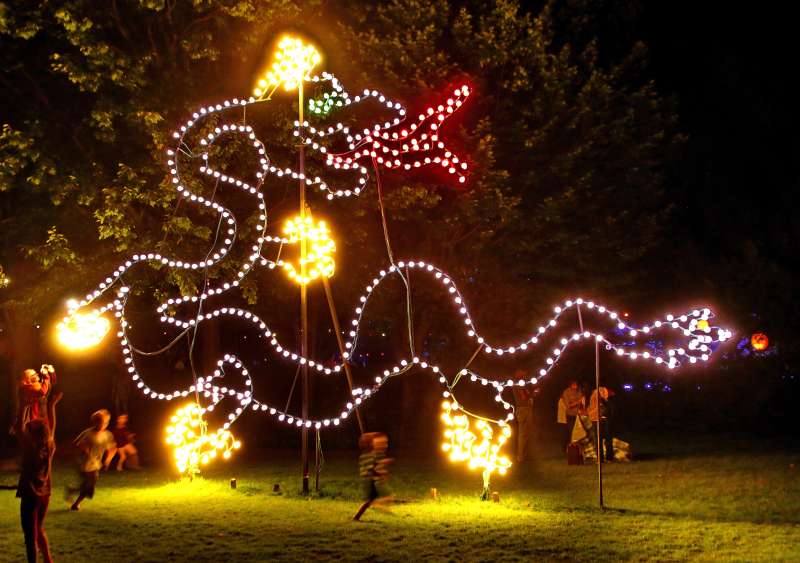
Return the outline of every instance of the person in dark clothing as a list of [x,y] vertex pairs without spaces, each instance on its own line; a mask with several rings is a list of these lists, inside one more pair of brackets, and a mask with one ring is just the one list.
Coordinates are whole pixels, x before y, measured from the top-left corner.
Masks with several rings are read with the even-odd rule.
[[27,561],[35,563],[37,560],[37,547],[46,563],[52,562],[48,539],[45,532],[44,523],[49,505],[52,486],[51,478],[52,460],[55,450],[54,436],[56,424],[55,409],[62,396],[60,392],[49,396],[47,419],[39,417],[33,418],[23,425],[21,417],[18,422],[17,434],[22,450],[22,465],[16,495],[20,500],[20,516],[26,548]]
[[610,462],[614,460],[613,437],[613,405],[610,399],[615,393],[602,385],[599,389],[599,402],[598,399],[598,390],[593,391],[590,399],[589,412],[590,419],[592,422],[594,444],[597,445],[598,420],[599,418],[600,434],[600,438],[604,446],[600,448],[598,455],[603,462]]
[[[534,391],[524,386],[514,386],[512,390],[515,403],[515,418],[517,422],[517,462],[522,463],[529,458],[531,437],[533,430],[533,405]],[[527,378],[527,372],[523,370],[517,370],[514,377],[518,380],[523,380]]]

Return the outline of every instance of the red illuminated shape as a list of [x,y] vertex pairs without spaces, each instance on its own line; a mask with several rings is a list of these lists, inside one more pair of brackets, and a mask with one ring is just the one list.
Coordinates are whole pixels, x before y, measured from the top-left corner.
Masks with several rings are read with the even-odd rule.
[[452,96],[441,104],[429,107],[417,117],[417,121],[409,126],[403,123],[387,128],[376,128],[371,131],[367,130],[356,142],[350,144],[350,150],[339,153],[328,153],[327,164],[339,168],[355,168],[361,159],[374,158],[376,162],[387,168],[409,170],[433,164],[441,166],[449,173],[457,177],[460,183],[465,183],[468,164],[447,148],[440,135],[440,129],[444,121],[459,109],[470,94],[469,86],[464,85],[454,91]]

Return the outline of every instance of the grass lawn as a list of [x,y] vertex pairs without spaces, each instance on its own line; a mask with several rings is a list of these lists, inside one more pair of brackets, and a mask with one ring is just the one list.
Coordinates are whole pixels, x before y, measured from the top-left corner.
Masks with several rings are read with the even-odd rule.
[[[388,513],[369,510],[361,523],[350,521],[360,499],[353,455],[330,455],[323,470],[320,493],[307,500],[299,496],[298,462],[285,456],[257,463],[230,461],[210,469],[204,478],[191,483],[174,481],[166,470],[102,474],[95,499],[86,501],[80,513],[70,512],[61,492],[66,483],[76,481],[70,466],[57,467],[47,529],[56,561],[147,561],[392,560],[646,560],[800,560],[800,453],[739,451],[730,445],[722,448],[679,444],[661,448],[661,454],[632,463],[608,465],[605,474],[607,511],[597,509],[595,466],[567,467],[562,459],[551,458],[513,467],[510,476],[495,479],[494,488],[500,491],[500,503],[479,502],[480,476],[460,467],[400,457],[393,468],[392,486],[400,502]],[[23,561],[24,552],[14,491],[0,491],[0,560]],[[14,483],[14,474],[0,474],[2,484]],[[439,489],[439,501],[429,498],[430,487]],[[273,483],[281,483],[282,495],[272,494]],[[236,476],[238,489],[231,490],[229,480]]]

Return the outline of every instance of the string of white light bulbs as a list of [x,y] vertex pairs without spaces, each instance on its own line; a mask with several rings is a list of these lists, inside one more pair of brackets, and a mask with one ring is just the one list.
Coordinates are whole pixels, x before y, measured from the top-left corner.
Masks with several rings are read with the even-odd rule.
[[[324,129],[295,121],[294,133],[307,147],[326,156],[325,164],[335,170],[354,170],[358,179],[348,189],[333,189],[318,176],[310,177],[289,168],[278,168],[269,161],[264,143],[257,138],[252,126],[232,122],[218,125],[200,140],[200,173],[255,197],[259,211],[258,236],[235,276],[195,294],[169,298],[155,309],[161,322],[180,330],[178,337],[209,319],[234,316],[252,324],[283,361],[308,366],[320,374],[339,373],[357,350],[359,330],[372,296],[388,276],[402,276],[401,269],[417,270],[441,284],[442,298],[449,300],[464,323],[466,335],[482,346],[481,352],[492,357],[528,353],[543,346],[544,336],[556,330],[565,313],[578,308],[607,322],[612,330],[624,330],[632,340],[659,331],[673,331],[686,341],[685,345],[654,351],[612,343],[603,333],[569,330],[556,336],[559,345],[549,350],[535,377],[525,380],[496,381],[465,369],[448,379],[439,367],[414,355],[374,376],[372,387],[354,389],[339,411],[325,418],[302,418],[257,400],[251,375],[235,355],[226,355],[213,374],[198,378],[194,385],[169,392],[152,389],[138,369],[135,355],[140,352],[130,342],[125,312],[129,289],[120,283],[121,277],[138,263],[154,263],[173,268],[202,271],[219,263],[231,251],[238,230],[235,215],[227,208],[190,190],[181,175],[180,157],[195,154],[184,140],[204,119],[268,100],[236,98],[199,109],[173,136],[178,144],[167,152],[167,163],[173,185],[183,198],[216,212],[225,228],[221,242],[215,243],[203,261],[187,261],[153,252],[132,255],[82,300],[68,303],[68,316],[93,303],[118,284],[114,301],[99,308],[100,313],[112,310],[121,327],[117,334],[130,377],[147,398],[169,401],[198,393],[210,402],[203,410],[212,411],[225,397],[239,402],[224,424],[225,430],[247,409],[268,414],[279,421],[293,426],[319,429],[339,425],[362,403],[375,395],[388,380],[415,366],[436,375],[446,398],[466,374],[471,382],[493,389],[497,403],[506,410],[505,423],[513,419],[513,406],[501,396],[509,387],[535,385],[549,373],[572,344],[593,338],[618,355],[634,361],[646,361],[674,370],[684,359],[692,364],[709,360],[717,343],[730,339],[731,331],[709,324],[714,315],[707,307],[682,314],[669,314],[639,327],[622,320],[616,311],[582,298],[571,299],[556,307],[551,319],[511,345],[494,345],[481,336],[458,287],[444,271],[422,260],[400,261],[379,272],[364,289],[349,325],[343,361],[331,367],[286,347],[264,320],[248,310],[235,307],[221,307],[202,312],[203,302],[239,287],[241,280],[259,265],[272,269],[285,265],[281,259],[264,256],[264,244],[289,244],[288,238],[267,233],[268,214],[262,188],[267,177],[289,177],[325,192],[328,199],[360,195],[369,181],[368,171],[359,161],[367,157],[390,169],[412,169],[431,164],[441,166],[464,183],[467,164],[446,148],[439,135],[439,126],[462,105],[471,92],[466,85],[454,90],[446,102],[419,114],[417,121],[404,129],[405,108],[372,89],[352,98],[331,74],[307,78],[307,82],[332,84],[331,105],[311,100],[312,113],[374,99],[396,114],[392,119],[355,132],[340,123]],[[222,172],[210,163],[208,149],[226,136],[244,137],[258,154],[259,168],[252,183]],[[226,366],[238,370],[244,379],[244,390],[222,385]],[[340,136],[348,143],[346,152],[334,152],[320,142]],[[198,307],[195,315],[180,316],[180,308],[194,303]]]

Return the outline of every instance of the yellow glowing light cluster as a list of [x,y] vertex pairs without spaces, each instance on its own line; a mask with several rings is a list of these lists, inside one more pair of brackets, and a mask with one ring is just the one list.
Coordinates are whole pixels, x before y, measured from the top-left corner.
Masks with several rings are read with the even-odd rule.
[[57,326],[57,336],[61,344],[70,349],[79,350],[91,347],[100,343],[108,332],[110,328],[110,322],[97,311],[92,311],[87,313],[79,313],[75,312],[65,317]]
[[335,268],[335,262],[332,255],[337,247],[330,235],[330,231],[324,221],[315,222],[308,216],[297,216],[286,223],[284,231],[289,244],[301,243],[304,239],[307,243],[307,252],[305,258],[301,256],[298,261],[300,267],[283,260],[282,265],[291,279],[302,285],[305,285],[321,277],[329,278],[333,276]]
[[280,41],[271,67],[263,78],[258,81],[258,86],[254,91],[254,96],[259,97],[266,93],[269,88],[282,84],[287,91],[295,89],[309,74],[312,69],[322,60],[319,53],[312,45],[304,43],[300,38],[285,36]]
[[442,445],[443,451],[448,452],[450,460],[454,462],[467,462],[470,469],[482,468],[484,475],[484,480],[487,481],[490,474],[495,471],[503,475],[512,464],[508,457],[501,455],[501,449],[511,435],[510,427],[502,421],[498,422],[499,430],[496,441],[493,441],[494,431],[490,422],[476,418],[475,425],[476,434],[471,428],[470,416],[466,413],[460,414],[452,414],[460,410],[457,402],[443,401],[442,406],[444,411],[441,416],[446,428],[444,434],[446,440]]
[[174,448],[174,461],[180,473],[190,475],[198,474],[200,465],[204,465],[217,458],[221,451],[223,459],[229,459],[233,451],[240,448],[241,444],[229,430],[219,429],[212,433],[207,432],[207,423],[203,420],[201,407],[194,403],[190,403],[179,409],[171,418],[170,423],[166,429],[166,443]]

